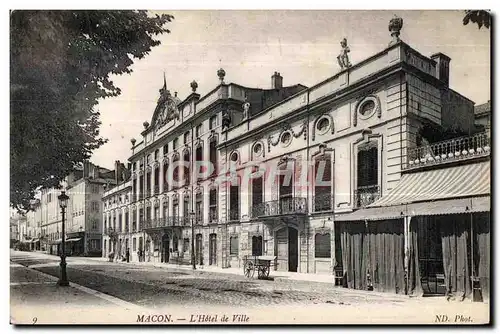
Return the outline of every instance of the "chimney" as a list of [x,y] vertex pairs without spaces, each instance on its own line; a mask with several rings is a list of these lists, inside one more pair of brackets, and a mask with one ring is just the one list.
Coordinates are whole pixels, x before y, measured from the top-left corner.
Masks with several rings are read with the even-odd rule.
[[436,77],[440,80],[445,83],[446,86],[449,86],[449,64],[451,60],[449,57],[441,53],[436,53],[431,56],[431,59],[435,61],[436,63]]
[[117,185],[119,184],[121,176],[121,170],[120,172],[121,166],[120,162],[121,161],[117,160],[115,162],[115,181]]
[[274,74],[272,76],[272,89],[279,89],[283,88],[283,78],[280,74],[279,72],[274,72]]

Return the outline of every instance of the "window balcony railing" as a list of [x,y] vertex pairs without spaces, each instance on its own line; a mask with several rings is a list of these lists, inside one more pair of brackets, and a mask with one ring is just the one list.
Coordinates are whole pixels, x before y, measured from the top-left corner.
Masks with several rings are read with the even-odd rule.
[[314,212],[318,212],[329,211],[333,210],[334,196],[329,193],[327,194],[316,194],[316,195],[312,197],[312,211]]
[[252,206],[252,218],[268,216],[285,215],[303,214],[307,214],[307,199],[302,197],[286,197],[279,200],[265,202]]
[[375,201],[380,198],[380,189],[379,185],[371,185],[369,186],[361,186],[357,188],[358,189],[354,191],[354,202],[357,208],[362,208],[373,203]]
[[403,167],[403,169],[407,169],[449,162],[452,161],[463,160],[481,156],[489,155],[491,150],[489,134],[485,133],[481,133],[473,136],[466,137],[462,137],[436,143],[429,145],[408,149],[407,158],[407,163]]
[[132,232],[137,232],[137,223],[138,222],[134,221],[132,223]]
[[214,208],[210,208],[209,215],[209,221],[212,222],[216,222],[218,220],[218,216],[217,207],[212,207]]
[[239,221],[240,219],[240,214],[238,208],[230,208],[229,215],[229,220],[232,221]]
[[190,218],[188,217],[176,216],[169,216],[171,217],[154,218],[146,221],[145,228],[146,229],[160,228],[164,227],[181,226],[190,226]]
[[160,188],[159,185],[155,185],[154,188],[154,193],[155,195],[159,194],[160,190],[159,192]]

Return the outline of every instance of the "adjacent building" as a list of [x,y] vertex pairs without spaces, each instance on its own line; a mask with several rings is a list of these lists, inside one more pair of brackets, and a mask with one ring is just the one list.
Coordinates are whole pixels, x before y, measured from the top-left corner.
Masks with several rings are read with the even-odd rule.
[[484,130],[489,134],[491,134],[491,102],[489,99],[487,103],[486,103],[475,106],[474,112],[475,114],[475,123],[476,125],[484,127]]
[[30,241],[32,245],[31,249],[43,251],[55,255],[60,254],[62,238],[62,215],[58,200],[61,190],[65,190],[69,197],[68,206],[65,212],[66,251],[68,255],[101,256],[102,234],[102,209],[101,198],[106,184],[115,182],[114,172],[104,168],[94,165],[89,162],[84,162],[81,166],[77,166],[73,172],[62,182],[61,189],[52,188],[41,190],[37,195],[37,199],[32,202],[32,210],[27,212],[27,221],[31,229],[27,231],[33,235]]

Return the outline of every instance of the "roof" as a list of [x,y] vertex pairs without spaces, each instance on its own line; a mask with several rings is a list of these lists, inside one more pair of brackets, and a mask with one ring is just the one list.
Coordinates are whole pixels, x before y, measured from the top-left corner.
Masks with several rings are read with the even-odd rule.
[[475,106],[474,111],[475,114],[491,113],[491,102],[489,99],[489,101],[480,105]]

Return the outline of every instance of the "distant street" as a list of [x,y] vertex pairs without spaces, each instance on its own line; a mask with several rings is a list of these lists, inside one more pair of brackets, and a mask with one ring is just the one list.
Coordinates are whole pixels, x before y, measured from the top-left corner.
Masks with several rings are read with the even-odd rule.
[[[137,306],[142,309],[154,312],[171,307],[178,309],[195,307],[209,310],[218,308],[227,309],[240,308],[264,309],[270,306],[274,309],[313,310],[340,312],[351,310],[375,310],[375,313],[365,314],[354,313],[350,315],[354,322],[357,317],[386,317],[394,322],[394,315],[381,311],[400,312],[409,312],[417,316],[411,309],[425,304],[429,311],[433,307],[441,308],[451,306],[442,299],[413,300],[403,296],[388,294],[381,294],[337,288],[328,283],[247,279],[242,275],[238,275],[181,269],[160,268],[130,264],[112,263],[84,258],[68,258],[68,277],[71,282]],[[55,281],[40,278],[38,272],[58,277],[59,273],[59,258],[45,254],[11,251],[11,291],[12,299],[19,302],[31,296],[29,303],[38,301],[39,305],[44,305],[55,297],[44,292],[37,296],[37,286],[43,285],[52,294],[65,288],[55,287]],[[74,303],[84,306],[108,303],[94,296],[83,298],[80,292],[75,292],[68,302],[75,298]],[[333,320],[335,322],[350,321],[348,316]],[[281,312],[277,317],[287,316]],[[455,304],[455,308],[461,304]]]

